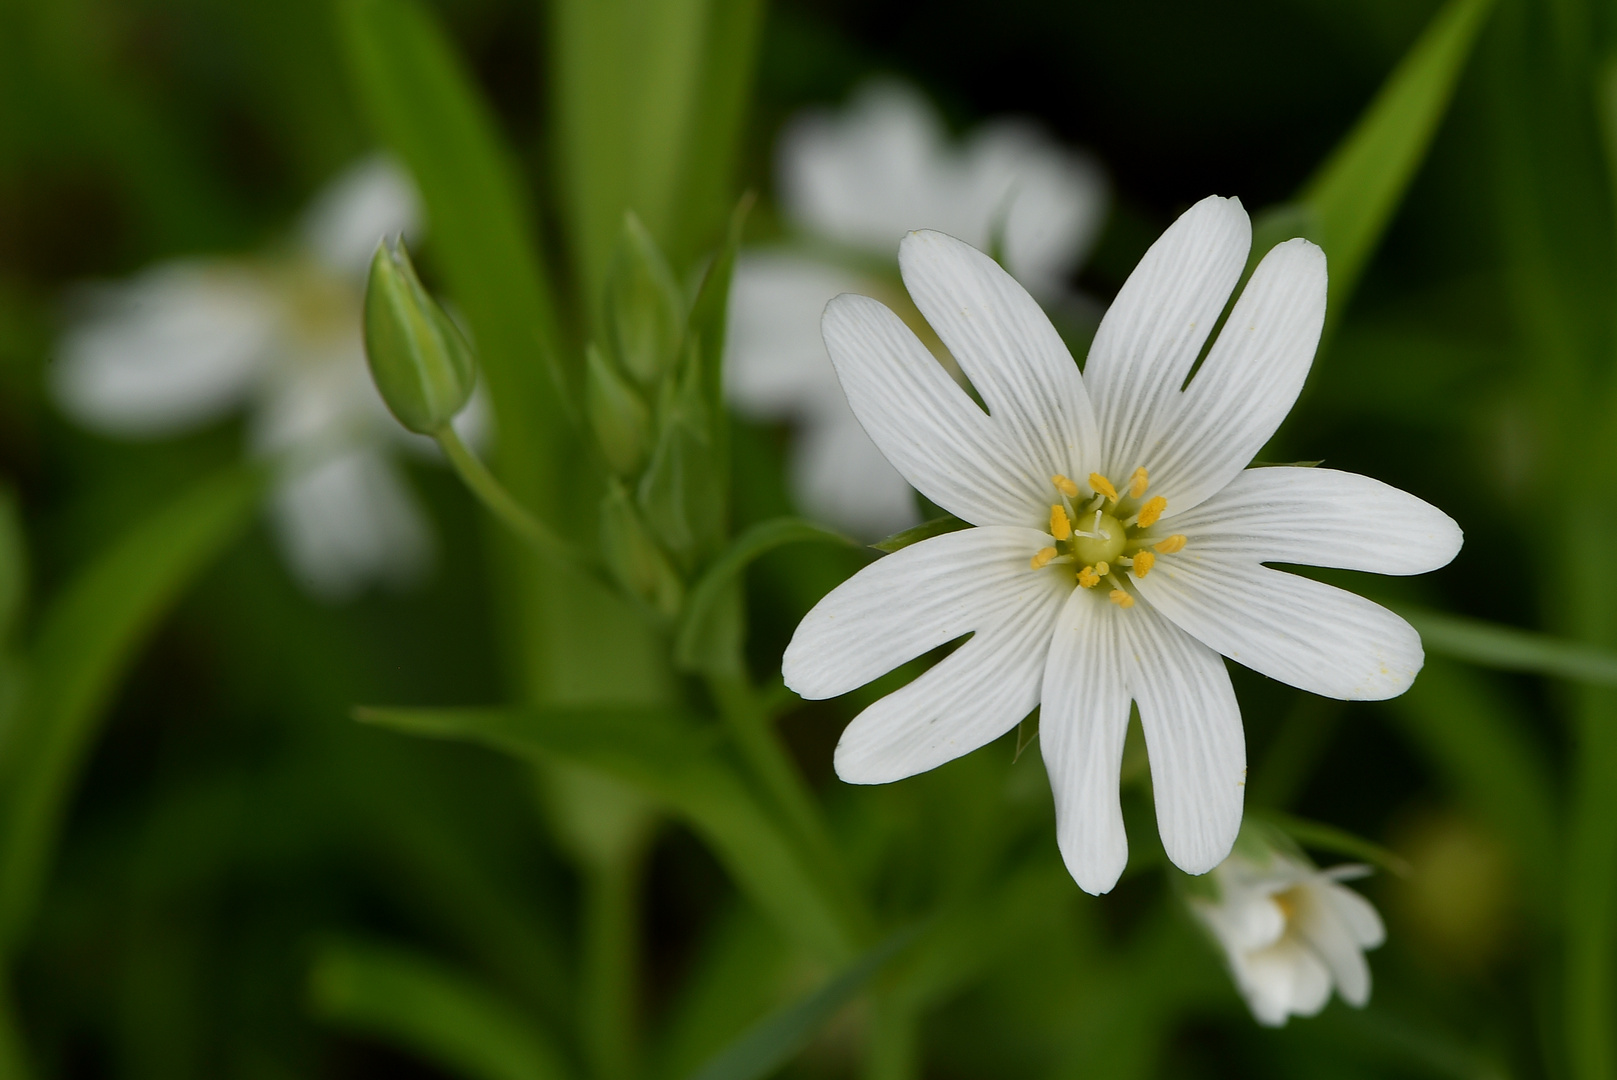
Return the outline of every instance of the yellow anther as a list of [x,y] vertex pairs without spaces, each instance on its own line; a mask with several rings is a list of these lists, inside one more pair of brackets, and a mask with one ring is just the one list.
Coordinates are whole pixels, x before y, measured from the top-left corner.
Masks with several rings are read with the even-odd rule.
[[1186,545],[1187,539],[1183,534],[1174,534],[1154,546],[1155,552],[1163,554],[1173,554],[1183,550]]
[[1166,508],[1167,502],[1163,496],[1155,496],[1146,502],[1140,509],[1137,520],[1138,525],[1143,528],[1153,525],[1160,517]]
[[1091,488],[1096,492],[1103,495],[1110,500],[1115,501],[1118,497],[1115,487],[1107,478],[1098,473],[1091,473],[1088,477]]
[[1131,478],[1129,485],[1129,493],[1132,497],[1137,499],[1143,496],[1149,485],[1149,475],[1147,469],[1143,466],[1136,469]]
[[1058,504],[1051,507],[1049,532],[1058,541],[1068,540],[1072,534],[1072,528],[1064,508]]
[[1148,550],[1137,552],[1133,559],[1133,572],[1135,576],[1142,578],[1148,574],[1154,565],[1155,555]]
[[1085,566],[1079,572],[1077,576],[1077,580],[1080,585],[1085,588],[1092,588],[1099,584],[1101,577],[1092,566]]
[[1102,561],[1094,564],[1094,569],[1097,575],[1103,577],[1110,573],[1110,567],[1107,562]]
[[1109,594],[1109,600],[1124,609],[1131,608],[1135,603],[1134,598],[1122,589],[1113,589]]
[[1050,477],[1054,485],[1061,494],[1068,498],[1076,498],[1080,492],[1076,483],[1065,475],[1057,474]]
[[1031,559],[1031,567],[1036,570],[1044,567],[1053,559],[1058,555],[1057,549],[1053,547],[1044,547],[1037,552]]

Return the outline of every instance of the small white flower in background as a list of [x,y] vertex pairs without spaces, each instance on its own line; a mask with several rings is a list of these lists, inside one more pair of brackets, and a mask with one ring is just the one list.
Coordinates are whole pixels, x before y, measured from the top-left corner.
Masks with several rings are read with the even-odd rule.
[[841,114],[813,113],[796,119],[782,135],[777,162],[783,210],[811,252],[782,248],[747,251],[738,262],[730,303],[726,372],[728,395],[740,411],[759,418],[796,420],[801,426],[792,461],[794,492],[806,513],[870,539],[897,531],[918,522],[912,488],[875,447],[849,410],[820,337],[819,324],[826,302],[840,293],[881,289],[868,268],[890,263],[895,243],[912,228],[934,227],[986,249],[998,238],[1007,267],[1036,297],[1055,300],[1098,229],[1106,201],[1104,180],[1089,159],[1056,145],[1029,122],[1003,119],[987,124],[957,146],[921,93],[903,84],[879,81],[864,88]]
[[409,583],[430,564],[433,544],[428,526],[392,455],[400,447],[431,450],[430,441],[405,433],[386,411],[365,367],[361,323],[366,269],[380,237],[415,231],[421,212],[410,177],[389,160],[377,156],[351,167],[315,198],[288,249],[261,257],[188,259],[157,265],[124,282],[91,286],[81,292],[79,316],[63,336],[51,374],[53,396],[67,415],[89,430],[117,438],[156,439],[201,427],[245,406],[249,412],[249,440],[254,453],[280,458],[278,480],[270,500],[277,536],[296,577],[319,597],[343,598],[374,582]]
[[1150,248],[1102,320],[1082,374],[1036,301],[990,258],[941,232],[914,232],[901,243],[900,268],[911,298],[988,406],[980,409],[896,314],[868,296],[840,295],[825,310],[823,335],[854,414],[887,458],[922,494],[974,527],[930,538],[880,559],[828,594],[802,621],[783,657],[785,683],[806,699],[841,695],[951,640],[971,638],[915,681],[866,708],[844,731],[834,756],[838,775],[852,783],[888,783],[938,766],[1000,737],[1040,705],[1040,745],[1054,792],[1061,852],[1078,885],[1093,893],[1109,891],[1128,861],[1118,781],[1131,701],[1137,702],[1154,782],[1157,821],[1169,859],[1191,874],[1208,872],[1228,855],[1241,821],[1246,757],[1239,709],[1221,654],[1285,683],[1336,699],[1384,699],[1405,691],[1424,662],[1419,635],[1399,616],[1354,594],[1264,565],[1278,562],[1409,575],[1446,565],[1462,544],[1456,522],[1424,501],[1367,477],[1322,468],[1246,467],[1292,407],[1311,364],[1326,310],[1325,255],[1301,238],[1278,245],[1259,264],[1195,377],[1185,381],[1247,262],[1251,225],[1238,200],[1209,197],[1189,210]]
[[1239,849],[1213,871],[1210,884],[1217,897],[1189,896],[1189,907],[1211,933],[1224,954],[1237,986],[1259,1023],[1281,1027],[1291,1015],[1313,1016],[1323,1009],[1334,987],[1345,1003],[1362,1008],[1370,997],[1371,974],[1363,953],[1384,943],[1384,925],[1370,901],[1340,883],[1368,875],[1368,867],[1348,864],[1320,871],[1303,858],[1268,849],[1250,854]]

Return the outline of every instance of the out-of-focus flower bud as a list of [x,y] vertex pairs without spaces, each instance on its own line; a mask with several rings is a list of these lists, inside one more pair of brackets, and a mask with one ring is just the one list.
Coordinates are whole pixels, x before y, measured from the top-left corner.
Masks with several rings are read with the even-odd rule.
[[422,286],[401,240],[390,245],[384,240],[372,259],[365,300],[364,325],[366,351],[373,380],[389,409],[407,430],[430,435],[447,423],[465,407],[477,380],[475,361],[471,347],[449,317]]
[[613,367],[597,347],[591,343],[586,352],[586,409],[598,443],[608,463],[617,475],[627,477],[636,474],[644,463],[651,443],[651,421],[649,409],[636,391]]
[[623,587],[671,618],[679,612],[684,600],[683,583],[636,510],[625,488],[616,480],[610,482],[601,506],[601,539],[607,562]]
[[684,323],[684,301],[672,271],[653,238],[632,213],[627,215],[606,283],[605,319],[614,353],[628,374],[644,387],[655,386],[676,358]]
[[657,444],[639,486],[639,503],[648,520],[654,521],[665,546],[688,571],[720,544],[724,532],[726,479],[721,473],[721,461],[710,426],[712,419],[702,397],[698,354],[691,348],[679,385],[671,391],[660,410],[660,430]]

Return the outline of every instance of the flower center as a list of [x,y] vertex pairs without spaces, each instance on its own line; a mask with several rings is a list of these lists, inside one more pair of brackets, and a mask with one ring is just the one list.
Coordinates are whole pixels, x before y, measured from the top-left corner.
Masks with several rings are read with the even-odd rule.
[[1148,575],[1159,556],[1176,554],[1184,549],[1187,538],[1181,534],[1157,536],[1154,528],[1168,505],[1162,496],[1145,497],[1150,483],[1146,468],[1137,469],[1123,492],[1099,473],[1090,473],[1088,497],[1074,480],[1058,474],[1050,478],[1061,501],[1051,505],[1049,533],[1056,543],[1040,549],[1030,560],[1035,571],[1051,565],[1070,568],[1076,586],[1092,590],[1104,581],[1109,584],[1108,598],[1126,610],[1136,602],[1119,567],[1127,568],[1137,579]]

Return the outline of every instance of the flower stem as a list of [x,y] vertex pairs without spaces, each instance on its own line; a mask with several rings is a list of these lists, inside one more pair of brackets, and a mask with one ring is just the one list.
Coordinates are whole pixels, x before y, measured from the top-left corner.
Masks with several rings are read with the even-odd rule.
[[775,806],[806,849],[813,862],[842,899],[852,937],[866,938],[871,925],[868,913],[847,875],[820,806],[773,728],[745,672],[707,674],[708,688],[748,767],[765,788]]
[[520,504],[478,458],[469,449],[451,425],[445,424],[434,433],[434,437],[465,484],[490,511],[515,533],[541,552],[582,569],[590,564],[588,558]]
[[638,899],[642,847],[634,845],[613,857],[586,866],[584,880],[584,948],[580,1011],[585,1045],[596,1080],[628,1080],[635,1071],[637,972],[640,933]]

